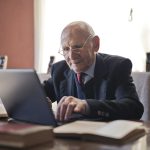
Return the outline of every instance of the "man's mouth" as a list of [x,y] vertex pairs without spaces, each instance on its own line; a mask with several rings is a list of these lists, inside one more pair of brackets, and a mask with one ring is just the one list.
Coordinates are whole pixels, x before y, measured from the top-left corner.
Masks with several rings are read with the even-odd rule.
[[70,62],[72,63],[70,64],[78,64],[82,62],[79,60],[75,60]]

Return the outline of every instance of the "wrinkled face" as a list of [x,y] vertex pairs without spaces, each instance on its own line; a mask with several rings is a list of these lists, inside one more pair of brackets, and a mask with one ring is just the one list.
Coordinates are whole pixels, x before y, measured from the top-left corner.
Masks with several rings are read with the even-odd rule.
[[62,52],[66,61],[70,68],[76,72],[77,73],[85,71],[91,66],[94,61],[95,57],[95,49],[93,47],[93,39],[92,35],[88,34],[70,34],[70,32],[66,32],[64,33],[63,33],[61,41]]

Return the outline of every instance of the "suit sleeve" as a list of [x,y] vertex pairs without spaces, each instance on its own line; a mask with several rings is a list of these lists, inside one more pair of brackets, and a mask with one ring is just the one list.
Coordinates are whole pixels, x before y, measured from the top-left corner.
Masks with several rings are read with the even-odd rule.
[[53,70],[54,67],[52,65],[51,72],[51,76],[47,81],[46,79],[43,83],[43,87],[47,96],[48,97],[49,97],[52,102],[55,102],[56,100],[55,88],[53,82],[53,77],[52,76],[53,72],[54,68]]
[[102,120],[106,121],[108,120],[123,119],[127,119],[136,120],[141,118],[144,109],[142,104],[139,100],[135,87],[134,83],[133,85],[133,80],[131,76],[132,63],[131,62],[129,59],[125,59],[116,65],[116,64],[112,67],[110,68],[112,69],[109,74],[108,81],[111,84],[115,83],[114,90],[114,99],[98,100],[91,99],[87,99],[87,103],[88,103],[90,109],[90,113],[89,116],[95,118],[99,119],[97,120]]

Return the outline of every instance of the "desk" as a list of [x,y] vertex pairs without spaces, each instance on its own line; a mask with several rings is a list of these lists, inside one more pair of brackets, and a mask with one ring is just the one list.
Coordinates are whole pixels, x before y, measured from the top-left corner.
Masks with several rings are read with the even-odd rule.
[[66,139],[67,140],[56,139],[53,145],[48,144],[43,147],[41,146],[35,148],[29,149],[32,150],[52,150],[50,149],[55,150],[148,150],[147,146],[148,148],[149,147],[150,150],[150,146],[148,146],[147,145],[147,137],[145,136],[141,138],[134,142],[124,145],[120,146],[114,145],[107,145],[100,143],[92,142],[88,142],[76,140]]
[[[150,150],[150,122],[144,122],[144,125],[149,128],[149,129],[148,133],[144,136],[140,138],[133,142],[122,145],[110,145],[104,144],[97,142],[90,142],[78,140],[69,139],[65,139],[55,138],[53,143],[49,143],[35,146],[35,147],[26,148],[26,150]],[[0,148],[0,150],[11,150],[13,149],[7,148]]]

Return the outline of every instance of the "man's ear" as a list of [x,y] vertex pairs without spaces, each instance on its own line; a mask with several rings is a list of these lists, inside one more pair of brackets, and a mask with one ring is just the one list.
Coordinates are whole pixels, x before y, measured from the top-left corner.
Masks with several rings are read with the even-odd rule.
[[93,37],[93,47],[95,52],[97,52],[99,50],[100,44],[100,40],[99,35],[98,37],[97,35]]

